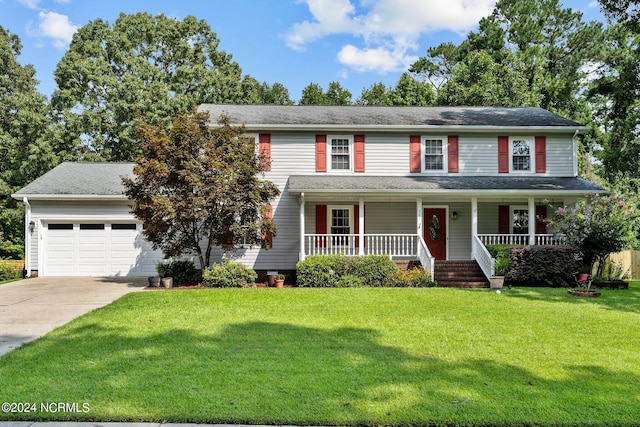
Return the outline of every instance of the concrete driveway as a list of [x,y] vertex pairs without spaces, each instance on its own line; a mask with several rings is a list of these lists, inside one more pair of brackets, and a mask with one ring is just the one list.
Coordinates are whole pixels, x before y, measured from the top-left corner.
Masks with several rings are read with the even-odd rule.
[[0,285],[0,356],[20,346],[24,343],[35,339],[85,313],[108,304],[130,292],[141,290],[147,285],[147,278],[123,278],[66,277],[62,278],[33,278]]

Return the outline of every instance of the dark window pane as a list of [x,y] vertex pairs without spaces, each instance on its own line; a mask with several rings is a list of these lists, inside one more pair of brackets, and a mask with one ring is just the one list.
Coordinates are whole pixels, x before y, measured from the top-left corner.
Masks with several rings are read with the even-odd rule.
[[51,230],[73,230],[73,224],[48,224],[48,229]]
[[116,224],[112,224],[112,230],[136,230],[136,228],[137,228],[135,223],[131,224],[132,223],[123,224],[120,223]]
[[80,230],[104,230],[105,226],[104,224],[80,224]]

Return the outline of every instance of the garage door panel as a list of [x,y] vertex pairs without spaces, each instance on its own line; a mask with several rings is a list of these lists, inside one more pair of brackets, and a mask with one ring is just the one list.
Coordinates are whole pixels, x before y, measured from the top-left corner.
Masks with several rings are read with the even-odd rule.
[[56,229],[47,229],[44,261],[45,265],[44,274],[52,276],[71,275],[104,276],[147,276],[156,274],[155,264],[162,261],[162,252],[153,250],[151,244],[145,240],[141,233],[140,227],[132,223],[121,223],[114,226],[107,222],[103,224],[89,223],[75,223],[74,228]]

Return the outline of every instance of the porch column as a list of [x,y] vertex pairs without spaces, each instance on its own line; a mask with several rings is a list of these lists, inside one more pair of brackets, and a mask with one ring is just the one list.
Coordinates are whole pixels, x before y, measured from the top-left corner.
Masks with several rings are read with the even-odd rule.
[[529,241],[529,245],[535,245],[536,241],[535,234],[536,229],[535,206],[535,201],[533,197],[528,197],[528,227]]
[[305,241],[304,237],[305,233],[305,202],[304,193],[301,193],[299,200],[299,225],[300,239],[299,260],[301,261],[305,259]]
[[359,256],[365,255],[364,254],[365,242],[364,238],[365,228],[365,223],[364,200],[361,196],[359,199],[359,227],[358,231],[359,239],[359,245],[358,252]]
[[473,197],[471,200],[471,211],[472,215],[471,228],[472,242],[471,246],[472,252],[471,259],[474,259],[474,255],[477,249],[476,246],[476,241],[475,237],[478,233],[478,227],[477,204],[477,198]]
[[416,206],[417,212],[416,210],[417,226],[417,235],[419,236],[423,236],[423,215],[422,202],[423,202],[421,198],[417,198],[416,201]]

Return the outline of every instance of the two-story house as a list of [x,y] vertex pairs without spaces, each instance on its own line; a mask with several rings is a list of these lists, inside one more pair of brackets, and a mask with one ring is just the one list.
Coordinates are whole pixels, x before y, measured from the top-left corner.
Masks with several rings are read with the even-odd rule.
[[[566,204],[603,189],[578,177],[576,136],[587,127],[538,108],[305,106],[239,105],[202,105],[199,110],[209,112],[213,127],[221,113],[229,114],[232,124],[245,124],[248,136],[255,137],[256,147],[270,159],[270,167],[263,177],[276,183],[283,194],[273,202],[270,211],[279,232],[266,249],[237,245],[232,256],[258,271],[294,270],[297,262],[312,254],[343,253],[348,255],[385,254],[398,259],[416,259],[433,272],[439,260],[477,260],[487,277],[491,274],[491,260],[484,245],[488,243],[559,244],[538,219],[547,216],[547,204]],[[142,226],[129,213],[131,203],[122,193],[121,175],[131,175],[133,164],[100,164],[64,163],[13,195],[27,204],[27,270],[40,275],[149,275],[161,257],[141,236]],[[215,257],[222,258],[221,248]]]

